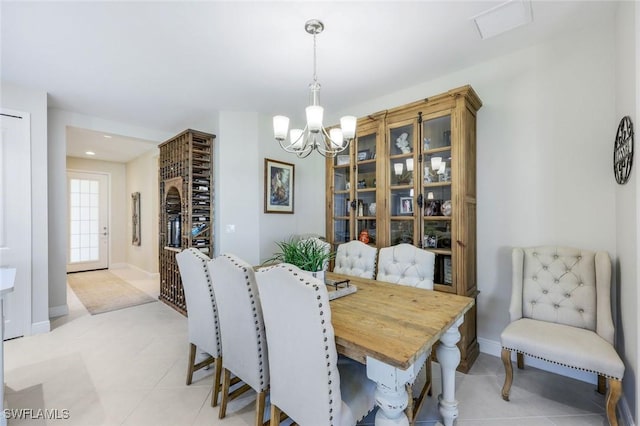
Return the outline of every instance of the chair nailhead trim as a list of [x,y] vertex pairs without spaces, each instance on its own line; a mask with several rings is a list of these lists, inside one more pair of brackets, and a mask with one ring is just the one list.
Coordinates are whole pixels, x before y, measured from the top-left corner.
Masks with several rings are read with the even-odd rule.
[[530,354],[526,352],[511,348],[503,346],[503,350],[504,349],[518,353],[545,361],[551,363],[571,368],[577,370],[584,371],[597,374],[598,375],[603,376],[607,378],[618,380],[622,380],[622,378],[614,377],[601,372],[589,369],[578,367],[564,363],[554,361],[538,356]]

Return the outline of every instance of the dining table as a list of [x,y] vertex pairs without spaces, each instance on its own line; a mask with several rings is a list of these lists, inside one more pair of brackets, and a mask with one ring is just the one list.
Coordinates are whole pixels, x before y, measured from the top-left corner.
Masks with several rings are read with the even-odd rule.
[[377,383],[375,398],[378,409],[375,418],[375,426],[405,426],[409,424],[405,411],[409,400],[406,384],[413,383],[422,366],[436,344],[436,356],[441,369],[442,392],[438,397],[439,411],[445,426],[451,426],[458,415],[458,403],[455,397],[455,373],[460,361],[460,352],[456,344],[462,338],[458,329],[464,320],[464,314],[472,308],[475,302],[473,298],[439,291],[434,291],[403,285],[327,272],[326,281],[339,282],[348,280],[348,285],[356,287],[356,291],[331,301],[332,323],[334,330],[337,352],[366,365],[367,377]]

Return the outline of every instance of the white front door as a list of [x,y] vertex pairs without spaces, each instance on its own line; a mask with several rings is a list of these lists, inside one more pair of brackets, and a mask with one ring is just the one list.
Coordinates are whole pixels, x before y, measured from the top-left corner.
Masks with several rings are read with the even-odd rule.
[[14,291],[4,297],[5,340],[24,335],[31,320],[31,228],[31,193],[30,114],[2,109],[0,113],[0,267],[16,268]]
[[108,268],[108,259],[109,235],[107,222],[108,218],[108,176],[103,174],[73,171],[67,171],[68,205],[68,235],[67,272],[74,272]]

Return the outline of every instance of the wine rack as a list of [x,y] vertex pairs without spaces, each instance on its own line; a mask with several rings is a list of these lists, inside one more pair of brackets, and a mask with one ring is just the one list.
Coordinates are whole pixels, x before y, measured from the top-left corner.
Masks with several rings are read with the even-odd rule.
[[185,315],[187,311],[180,275],[175,256],[181,250],[193,247],[212,257],[214,247],[213,172],[215,135],[188,129],[160,145],[159,172],[159,198],[160,202],[159,217],[159,242],[160,300]]

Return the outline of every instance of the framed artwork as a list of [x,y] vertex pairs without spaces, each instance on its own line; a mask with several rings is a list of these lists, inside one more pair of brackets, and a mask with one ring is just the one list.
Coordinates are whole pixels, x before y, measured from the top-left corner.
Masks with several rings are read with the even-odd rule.
[[400,197],[400,214],[412,214],[413,212],[413,198],[411,197]]
[[265,186],[265,192],[264,196],[265,202],[265,213],[275,213],[294,214],[294,164],[282,162],[275,160],[265,158],[265,174],[264,178]]
[[135,192],[131,194],[132,206],[132,245],[137,246],[141,246],[141,239],[140,216],[140,192]]

